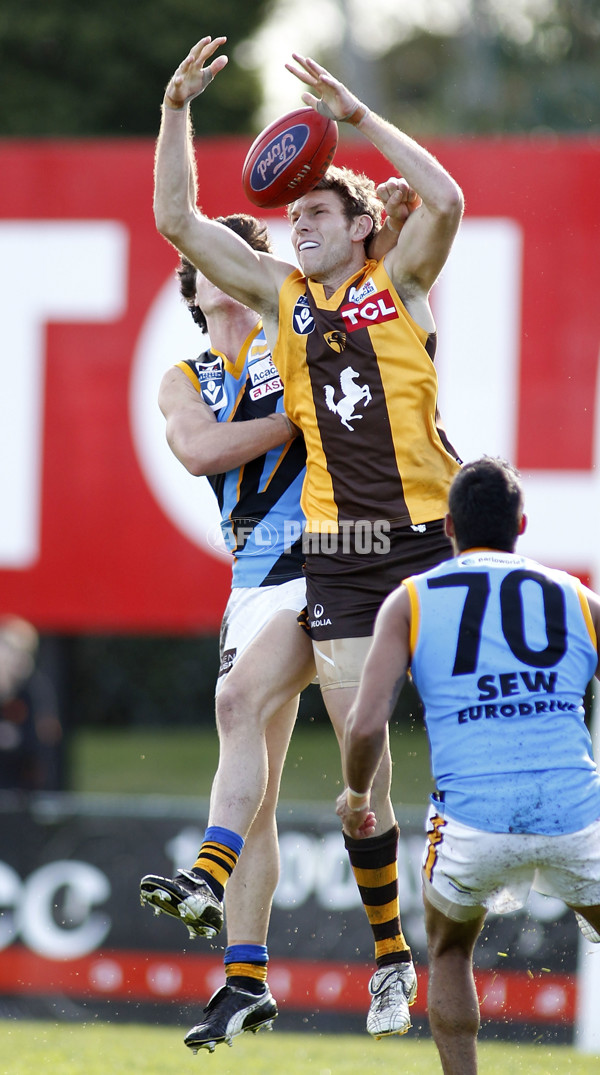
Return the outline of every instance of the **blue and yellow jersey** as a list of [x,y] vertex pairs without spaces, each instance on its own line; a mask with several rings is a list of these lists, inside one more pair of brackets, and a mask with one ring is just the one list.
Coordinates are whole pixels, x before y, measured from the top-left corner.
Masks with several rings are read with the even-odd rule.
[[446,814],[465,824],[495,832],[558,834],[578,830],[600,817],[600,778],[593,760],[590,736],[585,724],[583,696],[598,664],[598,644],[583,587],[578,579],[518,555],[490,550],[471,550],[405,582],[411,602],[411,672],[424,705],[434,777]]
[[[300,495],[305,472],[306,453],[303,438],[299,437],[227,473],[208,477],[218,499],[224,541],[233,554],[232,587],[249,587],[278,584],[302,576],[301,534],[304,524],[304,517],[300,507]],[[283,411],[283,385],[272,358],[260,323],[248,337],[234,364],[223,354],[211,349],[195,359],[176,364],[185,372],[219,421],[244,421]]]

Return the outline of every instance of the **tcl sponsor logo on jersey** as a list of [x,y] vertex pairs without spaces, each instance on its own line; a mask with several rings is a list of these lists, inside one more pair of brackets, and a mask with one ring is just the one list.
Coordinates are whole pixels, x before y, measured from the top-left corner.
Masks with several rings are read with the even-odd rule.
[[352,303],[342,306],[340,311],[343,317],[348,332],[352,332],[369,326],[376,323],[381,323],[398,318],[398,312],[394,304],[389,289],[374,295],[360,304]]

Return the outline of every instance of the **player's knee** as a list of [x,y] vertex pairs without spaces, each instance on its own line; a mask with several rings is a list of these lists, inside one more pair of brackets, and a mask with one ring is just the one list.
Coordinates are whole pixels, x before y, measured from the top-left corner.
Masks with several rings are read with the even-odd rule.
[[227,679],[219,691],[216,702],[216,717],[219,733],[224,736],[235,734],[241,730],[248,732],[253,729],[254,723],[252,709],[248,704],[248,694],[233,676]]

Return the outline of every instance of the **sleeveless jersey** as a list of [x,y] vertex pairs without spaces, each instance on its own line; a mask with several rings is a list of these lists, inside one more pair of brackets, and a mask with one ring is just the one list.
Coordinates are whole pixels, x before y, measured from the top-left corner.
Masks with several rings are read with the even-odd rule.
[[308,280],[296,269],[283,283],[279,304],[279,336],[272,356],[283,380],[286,412],[304,433],[308,462],[302,502],[309,532],[334,532],[341,521],[378,520],[383,516],[395,527],[430,522],[446,515],[448,488],[460,464],[437,419],[437,377],[433,362],[436,338],[417,325],[408,313],[381,262],[370,261],[327,299],[322,285]]
[[579,580],[515,554],[489,550],[471,550],[405,582],[411,601],[411,671],[424,705],[434,778],[443,803],[441,810],[459,822],[494,832],[557,834],[579,830],[600,817],[600,777],[593,761],[590,736],[584,722],[583,694],[598,665],[597,641],[588,604]]
[[[232,587],[248,587],[273,585],[302,576],[303,557],[301,543],[304,518],[300,506],[300,495],[305,472],[306,453],[302,436],[297,438],[229,472],[207,477],[217,497],[221,516],[221,527],[226,545],[233,555]],[[177,363],[190,379],[219,421],[242,421],[266,416],[276,411],[283,412],[283,388],[260,323],[248,336],[234,365],[225,355],[213,350],[206,351],[197,359]]]

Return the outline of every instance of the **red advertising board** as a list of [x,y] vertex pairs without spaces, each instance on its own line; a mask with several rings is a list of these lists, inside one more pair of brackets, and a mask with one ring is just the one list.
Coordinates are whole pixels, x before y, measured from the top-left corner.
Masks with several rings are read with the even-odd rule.
[[[228,559],[214,549],[214,507],[201,479],[191,479],[169,454],[155,397],[161,373],[174,361],[197,354],[207,344],[179,301],[174,281],[175,251],[156,233],[152,213],[153,142],[127,140],[0,142],[0,578],[1,606],[21,613],[45,631],[185,632],[217,629],[230,583]],[[599,572],[600,491],[595,476],[600,470],[597,391],[599,346],[600,140],[507,140],[438,142],[429,146],[464,188],[467,214],[433,299],[439,331],[440,403],[450,436],[465,459],[483,451],[508,455],[524,470],[531,523],[528,552],[594,578]],[[202,207],[209,215],[252,209],[243,196],[240,176],[247,145],[243,139],[199,142]],[[341,144],[335,161],[365,170],[378,181],[390,174],[384,159],[357,138]],[[283,210],[264,213],[283,248],[286,224]]]
[[[160,802],[108,799],[102,802],[61,793],[30,802],[29,808],[0,800],[0,1001],[5,1011],[35,1011],[36,998],[46,998],[48,1011],[80,1011],[90,1020],[120,1002],[129,1018],[142,1019],[138,1004],[151,1004],[151,1020],[166,1018],[173,1005],[202,1005],[222,983],[224,939],[219,936],[212,945],[188,936],[182,925],[166,914],[157,918],[137,901],[139,879],[149,867],[169,877],[199,844],[206,821],[206,803],[186,807],[178,800],[167,813]],[[269,928],[269,983],[283,1016],[304,1012],[323,1029],[332,1029],[331,1016],[352,1016],[355,1029],[362,1031],[368,1000],[368,982],[372,971],[372,938],[334,814],[289,804],[279,819],[281,867]],[[574,917],[561,902],[532,893],[524,909],[508,916],[489,915],[475,951],[476,981],[484,1026],[497,1025],[499,1037],[515,1035],[523,1024],[566,1037],[572,1034],[582,987],[577,976],[578,929]],[[398,864],[402,921],[418,969],[419,989],[412,1017],[421,1021],[427,1015],[427,957],[420,880],[423,839],[422,811],[403,811]],[[177,1011],[178,1021],[185,1026],[185,1016]]]

